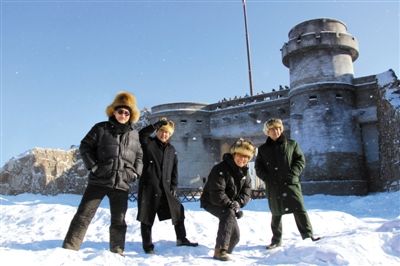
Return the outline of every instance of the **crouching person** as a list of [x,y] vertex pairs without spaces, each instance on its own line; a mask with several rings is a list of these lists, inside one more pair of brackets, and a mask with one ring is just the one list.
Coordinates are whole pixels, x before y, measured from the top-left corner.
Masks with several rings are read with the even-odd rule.
[[249,140],[239,139],[231,147],[230,153],[223,154],[223,161],[213,167],[209,175],[201,197],[201,207],[219,219],[219,223],[214,254],[214,259],[225,261],[231,260],[227,254],[231,254],[234,248],[238,244],[240,237],[240,232],[237,220],[241,217],[243,213],[240,209],[244,207],[250,200],[251,196],[251,179],[247,175],[248,169],[247,164],[253,157],[255,153],[255,147]]
[[141,175],[143,166],[142,161],[143,154],[139,140],[138,132],[133,127],[133,123],[138,121],[140,113],[136,106],[136,99],[130,92],[120,92],[115,98],[112,104],[107,107],[106,112],[109,118],[108,121],[101,122],[94,125],[81,142],[79,150],[86,168],[90,170],[88,184],[82,198],[76,213],[71,222],[62,246],[64,248],[74,250],[79,250],[89,225],[96,212],[98,207],[105,196],[109,197],[111,217],[111,224],[109,228],[110,244],[110,251],[122,255],[125,247],[125,238],[127,227],[125,220],[125,215],[127,210],[128,204],[129,183],[134,181]]

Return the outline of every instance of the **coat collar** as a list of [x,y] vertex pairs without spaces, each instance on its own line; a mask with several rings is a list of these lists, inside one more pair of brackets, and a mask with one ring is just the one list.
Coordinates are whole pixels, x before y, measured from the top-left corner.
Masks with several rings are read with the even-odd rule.
[[169,146],[170,146],[170,144],[168,140],[166,143],[164,143],[161,141],[156,137],[154,137],[155,141],[159,147],[164,149]]
[[275,145],[275,144],[279,145],[285,143],[287,140],[284,134],[280,134],[282,135],[275,141],[273,140],[269,137],[267,138],[266,143],[268,145]]
[[234,161],[233,156],[231,153],[225,153],[223,156],[223,161],[228,165],[231,170],[232,168],[232,175],[242,178],[242,177],[247,175],[248,169],[248,167],[247,166],[243,167],[238,167]]

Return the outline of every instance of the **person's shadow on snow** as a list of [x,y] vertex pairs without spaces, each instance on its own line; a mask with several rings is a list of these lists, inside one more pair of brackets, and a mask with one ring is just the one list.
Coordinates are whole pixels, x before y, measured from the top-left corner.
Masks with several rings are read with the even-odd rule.
[[[191,253],[196,254],[207,254],[210,248],[203,245],[200,245],[196,247],[177,246],[175,241],[162,240],[154,242],[156,255],[171,256],[181,255],[183,256]],[[27,243],[13,242],[8,242],[7,247],[11,249],[39,251],[58,248],[62,247],[63,240],[56,239],[54,240],[48,240],[36,241]],[[82,244],[80,250],[90,249],[91,252],[96,251],[100,251],[109,250],[109,241],[100,242],[90,241],[85,240]],[[130,252],[138,255],[149,256],[143,250],[141,241],[126,241],[125,246],[125,254],[129,256]]]

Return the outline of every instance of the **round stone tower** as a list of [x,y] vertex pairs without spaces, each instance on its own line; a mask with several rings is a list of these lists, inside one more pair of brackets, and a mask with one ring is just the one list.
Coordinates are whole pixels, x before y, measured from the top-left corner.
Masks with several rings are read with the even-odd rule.
[[282,46],[282,63],[290,69],[290,90],[289,94],[290,108],[290,124],[291,138],[296,139],[306,156],[306,166],[302,179],[304,192],[308,194],[314,194],[315,192],[333,194],[363,194],[367,192],[367,187],[364,175],[364,164],[360,128],[353,115],[356,103],[355,94],[355,88],[352,84],[353,78],[353,62],[358,58],[358,42],[352,35],[347,32],[347,26],[342,22],[334,19],[322,18],[302,22],[291,29],[289,33],[289,41]]

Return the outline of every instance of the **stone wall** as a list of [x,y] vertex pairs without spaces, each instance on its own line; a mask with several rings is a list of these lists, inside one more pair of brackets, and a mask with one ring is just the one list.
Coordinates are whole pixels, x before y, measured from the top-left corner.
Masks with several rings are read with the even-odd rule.
[[372,180],[370,189],[371,191],[394,190],[400,190],[400,83],[392,70],[378,75],[377,74],[380,98],[378,101],[377,111],[378,115],[379,140],[380,158],[380,175],[379,180]]
[[0,194],[14,195],[24,193],[38,193],[48,195],[55,195],[59,193],[65,193],[82,194],[87,184],[87,176],[88,172],[85,168],[77,149],[66,150],[35,148],[17,158],[12,159],[5,164],[1,169],[0,174]]

